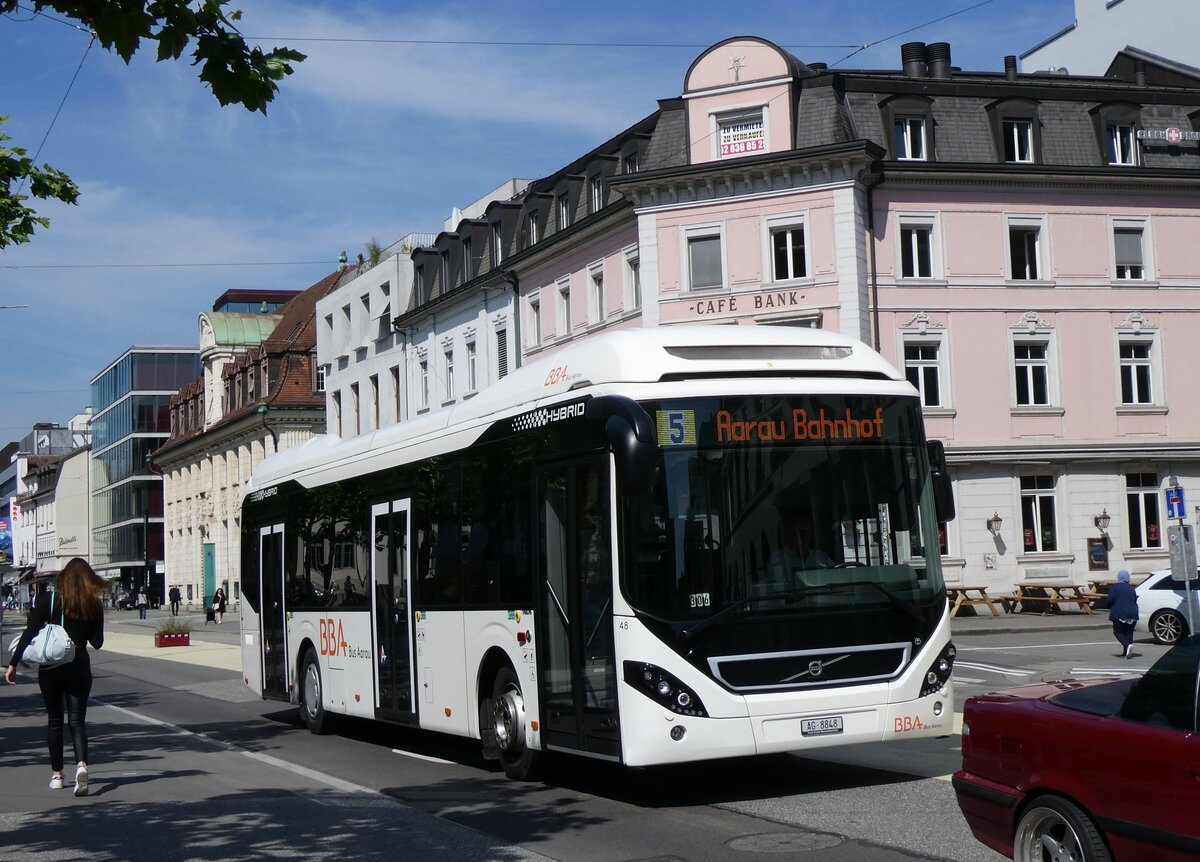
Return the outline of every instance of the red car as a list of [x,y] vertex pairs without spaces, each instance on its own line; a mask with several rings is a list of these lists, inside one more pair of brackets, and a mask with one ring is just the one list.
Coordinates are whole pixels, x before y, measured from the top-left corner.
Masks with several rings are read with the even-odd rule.
[[1200,665],[1200,635],[1182,639],[1142,676],[1049,683],[969,698],[965,704],[962,737],[963,767],[952,778],[959,805],[976,839],[1015,860],[1086,860],[1090,862],[1195,859],[1200,857],[1200,737],[1197,732],[1198,669]]

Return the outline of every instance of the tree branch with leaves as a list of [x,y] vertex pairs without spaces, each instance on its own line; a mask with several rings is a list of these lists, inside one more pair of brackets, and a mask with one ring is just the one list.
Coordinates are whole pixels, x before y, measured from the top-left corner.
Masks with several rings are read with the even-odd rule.
[[[294,72],[293,65],[307,59],[303,53],[281,46],[268,51],[248,45],[236,26],[242,12],[227,9],[230,0],[64,0],[33,0],[32,7],[36,13],[49,9],[77,21],[89,29],[104,48],[119,55],[127,64],[145,41],[157,42],[157,60],[178,60],[189,48],[200,77],[222,106],[237,103],[249,110],[264,112],[278,91],[277,82]],[[9,138],[0,131],[0,247],[29,241],[35,227],[48,228],[49,222],[25,203],[28,198],[17,193],[27,181],[30,196],[43,200],[53,199],[76,204],[79,190],[66,174],[47,166],[36,168],[24,149],[2,147]],[[29,8],[30,0],[0,0],[0,14],[12,13],[22,6]]]

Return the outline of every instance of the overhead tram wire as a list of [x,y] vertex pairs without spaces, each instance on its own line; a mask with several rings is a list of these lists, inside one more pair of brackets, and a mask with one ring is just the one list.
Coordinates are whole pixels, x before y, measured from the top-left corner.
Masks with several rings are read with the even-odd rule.
[[857,46],[854,51],[833,63],[829,64],[830,68],[836,66],[867,49],[892,40],[904,35],[976,9],[994,2],[994,0],[981,0],[972,5],[898,32],[883,38]]
[[36,264],[14,265],[0,264],[0,269],[22,270],[45,269],[106,269],[129,268],[177,268],[283,266],[304,266],[327,265],[329,261],[255,261],[251,262],[196,262],[174,263],[107,263],[85,264]]
[[[685,48],[690,49],[707,49],[711,44],[684,43],[577,42],[557,41],[461,40],[352,37],[268,37],[246,36],[246,41],[261,42],[308,42],[325,43],[418,45],[441,46],[530,47],[556,48],[560,47],[581,48],[657,49]],[[851,44],[812,44],[808,45],[780,45],[790,49],[834,49],[859,47]]]

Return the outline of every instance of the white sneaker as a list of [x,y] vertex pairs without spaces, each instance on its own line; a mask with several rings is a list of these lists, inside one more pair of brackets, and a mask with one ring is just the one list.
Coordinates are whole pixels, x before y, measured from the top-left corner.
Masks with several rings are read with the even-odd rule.
[[61,775],[52,775],[49,785],[49,789],[58,790],[63,788],[63,779]]
[[74,795],[78,797],[88,796],[88,774],[86,766],[79,766],[75,778],[75,784]]

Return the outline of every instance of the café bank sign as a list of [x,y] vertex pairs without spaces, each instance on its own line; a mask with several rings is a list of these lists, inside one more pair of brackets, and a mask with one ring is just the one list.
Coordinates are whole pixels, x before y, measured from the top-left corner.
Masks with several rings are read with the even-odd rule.
[[1185,141],[1200,141],[1200,131],[1185,131],[1175,127],[1164,129],[1138,129],[1136,135],[1138,139],[1156,143],[1165,143],[1169,145],[1179,144]]

